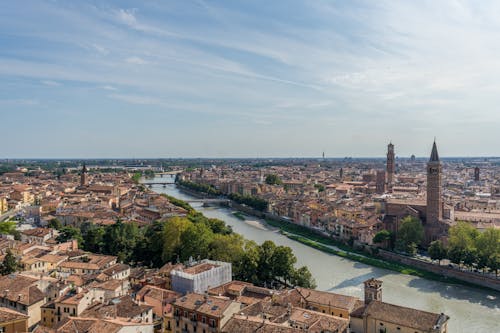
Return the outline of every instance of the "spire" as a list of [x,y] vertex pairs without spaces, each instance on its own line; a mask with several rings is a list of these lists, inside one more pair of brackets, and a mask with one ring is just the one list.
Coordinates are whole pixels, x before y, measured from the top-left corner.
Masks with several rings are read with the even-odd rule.
[[439,162],[439,157],[437,149],[436,142],[434,141],[430,158],[429,162]]
[[87,172],[86,164],[87,163],[83,162],[82,173],[83,173]]

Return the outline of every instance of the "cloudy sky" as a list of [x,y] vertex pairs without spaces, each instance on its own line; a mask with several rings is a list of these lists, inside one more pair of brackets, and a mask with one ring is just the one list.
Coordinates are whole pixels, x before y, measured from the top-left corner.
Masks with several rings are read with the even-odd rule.
[[428,156],[435,136],[442,156],[500,156],[500,2],[496,1],[296,1],[292,0],[260,1],[159,0],[155,1],[0,1],[0,119],[2,139],[0,158],[35,157],[253,157],[321,156],[323,150],[328,157],[384,156],[387,142],[393,141],[398,156]]

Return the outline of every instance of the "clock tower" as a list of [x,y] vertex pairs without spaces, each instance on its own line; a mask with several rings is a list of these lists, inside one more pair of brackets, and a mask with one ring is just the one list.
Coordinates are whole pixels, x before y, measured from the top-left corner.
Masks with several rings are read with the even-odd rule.
[[426,225],[429,226],[437,225],[443,218],[442,186],[442,168],[437,149],[436,142],[434,141],[431,154],[430,159],[427,165],[427,196],[426,219]]

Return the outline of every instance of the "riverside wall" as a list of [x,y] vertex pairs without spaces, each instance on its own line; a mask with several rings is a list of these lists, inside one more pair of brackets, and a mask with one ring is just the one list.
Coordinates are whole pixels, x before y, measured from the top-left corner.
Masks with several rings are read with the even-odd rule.
[[489,288],[495,290],[500,291],[500,279],[498,279],[486,276],[479,273],[462,271],[445,266],[441,266],[409,257],[404,256],[391,252],[383,250],[379,250],[378,256],[389,261],[396,262],[414,267],[440,275],[460,280],[472,284]]

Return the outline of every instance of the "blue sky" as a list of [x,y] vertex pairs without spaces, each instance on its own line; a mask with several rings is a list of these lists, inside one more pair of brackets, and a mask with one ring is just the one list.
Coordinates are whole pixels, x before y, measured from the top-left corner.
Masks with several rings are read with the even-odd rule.
[[398,156],[427,156],[436,135],[441,156],[498,156],[500,137],[500,39],[499,2],[425,1],[210,1],[206,0],[152,1],[0,1],[0,115],[3,137],[0,158],[35,157],[252,157],[321,156],[322,151],[329,157],[384,156],[387,143],[392,139]]

